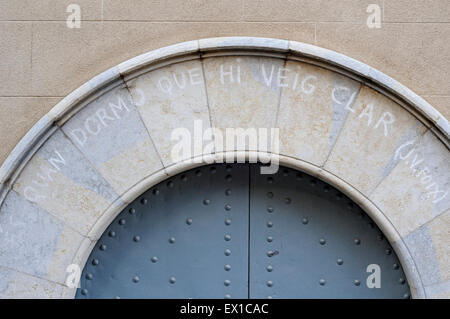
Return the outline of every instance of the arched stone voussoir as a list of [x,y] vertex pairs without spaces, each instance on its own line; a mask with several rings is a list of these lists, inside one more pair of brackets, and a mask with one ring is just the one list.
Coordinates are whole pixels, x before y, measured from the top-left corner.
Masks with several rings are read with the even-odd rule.
[[[25,287],[38,286],[35,297],[73,297],[74,290],[64,286],[67,278],[67,266],[74,264],[82,268],[94,244],[117,214],[148,188],[171,176],[193,167],[237,157],[244,160],[278,161],[283,165],[302,170],[333,185],[363,208],[379,226],[397,251],[415,297],[434,297],[448,294],[449,241],[448,226],[450,167],[448,121],[428,103],[394,80],[365,64],[332,51],[305,44],[283,40],[239,37],[206,39],[184,43],[150,52],[125,62],[96,77],[65,98],[31,129],[0,168],[0,270],[5,273],[0,282],[0,296],[11,296],[11,286],[21,287],[15,296],[28,296]],[[244,138],[240,143],[227,143],[226,129],[240,130],[246,137],[255,135],[257,144]],[[180,143],[186,136],[187,148]],[[266,143],[259,144],[266,133]]]

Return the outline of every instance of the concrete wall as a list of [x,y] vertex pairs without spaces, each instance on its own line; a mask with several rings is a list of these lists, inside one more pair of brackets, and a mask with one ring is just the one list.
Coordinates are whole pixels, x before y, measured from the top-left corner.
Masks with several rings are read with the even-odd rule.
[[[448,118],[450,118],[450,6],[449,0],[342,0],[338,1],[324,0],[283,1],[279,0],[132,0],[0,0],[0,73],[2,77],[0,88],[0,165],[34,123],[67,94],[97,74],[127,59],[153,49],[175,43],[199,38],[237,35],[271,37],[305,42],[331,49],[360,60],[395,78],[423,97]],[[80,4],[82,21],[80,29],[69,29],[66,24],[67,17],[66,8],[69,3]],[[370,3],[379,4],[382,10],[382,27],[370,29],[365,22],[368,16],[366,9]]]

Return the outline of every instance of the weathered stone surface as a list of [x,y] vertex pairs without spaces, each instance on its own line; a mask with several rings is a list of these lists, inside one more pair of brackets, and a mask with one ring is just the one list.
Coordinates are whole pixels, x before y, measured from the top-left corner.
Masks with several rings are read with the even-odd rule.
[[[430,235],[433,241],[433,246],[436,254],[439,267],[440,271],[440,277],[442,282],[446,281],[450,281],[450,210],[445,213],[431,221],[429,224],[429,229]],[[450,288],[447,292],[450,293]]]
[[[273,65],[274,69],[283,68],[284,60],[261,57],[238,57],[222,57],[205,59],[204,66],[209,105],[212,123],[214,127],[222,131],[223,136],[225,136],[226,128],[239,128],[248,129],[271,128],[275,127],[276,115],[279,103],[280,93],[280,88],[275,72],[271,78],[270,71]],[[258,146],[247,144],[240,146],[236,144],[230,149],[226,146],[225,137],[221,146],[216,138],[215,142],[216,150],[226,150],[257,150]]]
[[63,291],[63,286],[59,284],[21,273],[4,267],[0,267],[0,278],[3,278],[0,282],[0,299],[55,299],[60,297]]
[[289,61],[285,66],[287,78],[282,89],[280,106],[277,124],[280,128],[280,153],[298,158],[320,166],[323,165],[335,143],[349,111],[348,107],[352,105],[358,92],[360,84],[346,77],[319,67],[297,62]]
[[426,290],[427,298],[436,299],[450,299],[450,280],[446,282],[426,287],[425,290]]
[[397,146],[393,156],[394,160],[398,162],[391,172],[381,182],[369,197],[383,212],[391,221],[401,235],[405,236],[419,227],[450,208],[450,198],[449,194],[450,178],[449,174],[450,168],[450,155],[448,151],[430,130],[420,138],[412,136]]
[[429,286],[443,283],[449,280],[450,276],[449,257],[449,252],[450,242],[449,238],[450,220],[450,211],[449,211],[411,233],[404,238],[404,240],[415,261],[422,280],[425,286]]
[[[177,64],[150,72],[130,81],[128,86],[139,111],[165,166],[168,166],[184,158],[176,156],[172,159],[172,149],[182,141],[180,134],[189,133],[192,142],[195,134],[194,129],[195,120],[201,126],[199,133],[201,138],[204,130],[210,127],[210,120],[201,61],[190,61]],[[185,158],[190,158],[193,154],[193,143],[189,143],[191,153]]]
[[88,105],[62,127],[65,133],[91,162],[112,187],[120,195],[144,177],[162,168],[162,164],[136,108],[127,89],[122,86],[107,93]]
[[81,153],[61,131],[57,131],[33,157],[18,178],[13,188],[25,198],[44,209],[83,234],[87,234],[100,215],[119,197],[111,187],[96,171]]
[[400,160],[396,155],[396,149],[409,140],[420,137],[427,129],[422,124],[399,105],[374,90],[364,86],[359,93],[353,105],[349,107],[349,113],[344,126],[324,168],[342,178],[366,195],[371,193],[384,177],[385,178]]
[[6,267],[38,277],[61,283],[65,283],[65,270],[72,262],[76,251],[82,240],[82,236],[70,228],[66,226],[58,219],[40,208],[36,205],[29,202],[14,191],[11,191],[0,209],[0,243],[0,266]]

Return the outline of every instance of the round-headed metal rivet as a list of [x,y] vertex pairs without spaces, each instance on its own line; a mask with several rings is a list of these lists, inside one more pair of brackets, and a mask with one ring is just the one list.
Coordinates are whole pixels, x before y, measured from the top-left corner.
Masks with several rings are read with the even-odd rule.
[[268,192],[267,194],[268,198],[273,198],[274,196],[273,192]]
[[139,281],[139,277],[138,276],[134,276],[132,279],[132,280],[134,283],[138,283]]
[[231,299],[231,295],[230,294],[226,294],[225,297],[225,299]]
[[88,280],[92,280],[93,279],[93,275],[91,273],[87,273],[89,274],[86,274],[85,278]]
[[347,206],[348,209],[351,210],[353,209],[354,205],[353,203],[348,203]]
[[267,242],[272,242],[273,241],[273,237],[269,236],[268,238],[267,236]]
[[399,265],[396,263],[393,264],[393,269],[398,270],[399,269]]
[[172,285],[173,284],[176,282],[176,278],[174,277],[170,277],[169,281]]
[[324,193],[325,192],[329,192],[330,191],[330,187],[327,185],[326,184],[323,188]]
[[229,196],[231,195],[231,189],[227,189],[225,192],[226,195]]
[[306,225],[307,223],[308,225],[309,220],[307,218],[303,218],[302,221],[302,223]]
[[204,199],[203,202],[204,205],[209,205],[210,204],[210,200],[208,199]]
[[198,170],[195,172],[196,176],[200,177],[202,174],[201,170]]
[[296,178],[298,180],[304,179],[303,178],[303,174],[299,173],[297,173]]
[[343,197],[343,195],[339,193],[336,195],[336,200],[341,200]]
[[343,259],[339,258],[338,257],[337,262],[338,265],[342,265],[343,263]]
[[272,206],[268,206],[267,209],[268,212],[271,213],[275,210],[274,209]]
[[404,299],[409,299],[410,298],[410,294],[409,293],[405,293],[403,296]]
[[191,218],[187,218],[186,220],[186,224],[191,225],[193,221]]
[[269,257],[272,257],[279,254],[279,252],[277,251],[273,251],[269,250],[267,253],[268,258]]
[[326,280],[324,279],[320,279],[319,282],[320,285],[323,286],[326,284]]
[[211,167],[210,170],[211,174],[215,174],[217,171],[218,170],[214,167]]
[[231,254],[231,250],[230,249],[226,249],[224,252],[225,256],[230,256]]
[[386,249],[385,252],[387,255],[391,255],[392,252],[391,249]]
[[140,236],[134,236],[133,239],[135,242],[139,242],[140,240]]
[[310,185],[313,186],[314,186],[318,183],[317,182],[315,179],[311,179],[310,181]]
[[267,227],[271,228],[272,226],[273,228],[273,222],[269,221],[267,223]]
[[284,171],[283,169],[283,176],[288,176],[289,172],[289,171],[285,169]]
[[170,237],[169,239],[169,243],[173,244],[174,242],[175,244],[175,238],[174,237]]
[[155,188],[155,190],[154,188],[152,192],[153,194],[154,195],[158,195],[160,193],[159,189]]
[[400,278],[399,281],[399,283],[403,285],[404,283],[405,285],[405,281],[406,282],[404,278]]
[[82,289],[81,292],[82,295],[87,295],[88,291],[87,289]]
[[224,268],[226,271],[230,271],[231,269],[231,265],[227,264],[224,266]]
[[225,286],[230,286],[231,282],[230,280],[225,280],[224,283]]
[[273,177],[268,177],[267,180],[267,182],[271,184],[272,182],[273,184]]
[[375,228],[375,225],[371,220],[368,224],[370,228],[373,228],[371,229]]
[[381,241],[383,240],[383,235],[379,234],[377,237],[378,240]]
[[231,219],[227,218],[226,220],[225,218],[225,225],[227,225],[227,226],[231,224]]
[[267,299],[272,299],[273,297],[272,296],[268,296]]
[[116,235],[117,234],[113,231],[110,231],[108,234],[109,237],[115,237]]
[[360,245],[361,242],[359,238],[355,238],[354,241],[354,242],[356,245]]
[[325,245],[326,241],[324,238],[321,238],[319,241],[319,242],[321,245]]
[[354,285],[356,286],[360,286],[360,283],[362,283],[358,280],[354,280]]
[[272,287],[273,286],[273,282],[269,280],[270,281],[266,281],[268,282],[266,283],[268,287]]
[[99,249],[103,251],[105,251],[107,247],[105,244],[101,244],[103,245],[100,245]]
[[92,265],[96,266],[97,265],[99,264],[99,260],[97,259],[93,259],[92,261]]
[[266,268],[266,269],[268,272],[272,272],[273,271],[273,267],[270,265],[269,264]]
[[142,198],[141,200],[141,204],[143,205],[147,204],[148,200],[146,198]]
[[169,181],[168,183],[167,181],[167,187],[169,188],[173,188],[174,186],[174,185],[173,181]]
[[158,260],[159,259],[155,256],[154,255],[151,259],[152,263],[156,263]]
[[229,182],[233,181],[232,180],[232,176],[231,175],[227,175],[226,177],[226,181]]
[[130,208],[129,211],[130,214],[135,214],[136,210],[134,208]]
[[126,224],[126,220],[124,219],[120,219],[119,222],[120,225],[125,225]]
[[115,299],[121,299],[120,296],[115,296]]
[[226,170],[227,172],[231,172],[232,168],[232,166],[231,165],[227,165],[226,168]]
[[231,239],[231,235],[227,234],[224,236],[225,241],[230,241]]
[[231,205],[230,204],[226,204],[224,208],[225,208],[226,211],[230,211],[231,209]]
[[187,181],[187,176],[186,175],[182,175],[181,178],[182,181],[185,182]]
[[286,204],[290,204],[292,200],[288,197],[286,199],[285,197],[285,202]]

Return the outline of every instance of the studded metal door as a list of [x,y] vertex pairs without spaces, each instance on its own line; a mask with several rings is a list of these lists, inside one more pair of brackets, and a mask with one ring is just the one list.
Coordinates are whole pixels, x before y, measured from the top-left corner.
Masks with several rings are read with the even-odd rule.
[[[409,288],[399,262],[392,248],[377,227],[361,209],[334,188],[310,176],[288,168],[281,168],[275,175],[260,175],[260,165],[252,164],[217,165],[203,167],[183,173],[150,189],[131,204],[113,221],[95,246],[83,271],[76,298],[405,298],[409,298]],[[375,280],[373,271],[380,275]]]

